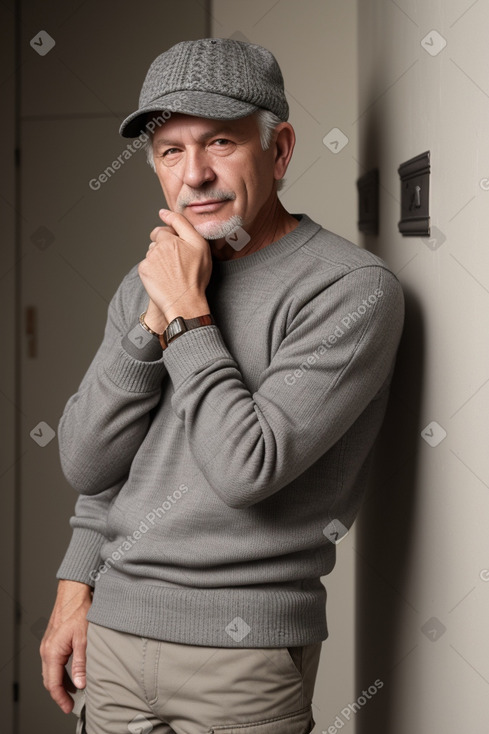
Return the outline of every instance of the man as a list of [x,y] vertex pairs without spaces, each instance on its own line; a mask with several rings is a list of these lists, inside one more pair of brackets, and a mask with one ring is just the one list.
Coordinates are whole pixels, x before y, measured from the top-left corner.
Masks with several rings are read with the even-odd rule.
[[63,667],[73,651],[72,679],[79,688],[85,687],[85,646],[87,650],[86,717],[87,732],[152,731],[163,734],[230,734],[244,730],[257,734],[305,734],[313,729],[311,702],[322,640],[326,639],[325,590],[320,579],[334,568],[336,543],[349,530],[361,502],[372,445],[383,417],[404,315],[400,284],[380,259],[324,229],[304,214],[287,213],[276,195],[295,145],[280,69],[271,53],[256,45],[225,39],[205,39],[177,44],[153,61],[142,89],[139,108],[122,123],[122,136],[144,135],[168,208],[159,212],[163,225],[152,230],[146,258],[126,276],[110,304],[104,339],[77,393],[69,400],[59,426],[61,462],[68,481],[81,493],[72,522],[73,538],[59,572],[59,593],[41,650],[45,685],[65,713],[72,709]]

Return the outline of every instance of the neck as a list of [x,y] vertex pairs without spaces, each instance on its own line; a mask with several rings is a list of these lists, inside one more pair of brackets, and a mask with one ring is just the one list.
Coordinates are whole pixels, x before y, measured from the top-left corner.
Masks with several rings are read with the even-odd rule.
[[208,241],[213,256],[218,260],[232,260],[240,258],[255,252],[276,241],[290,232],[298,226],[298,220],[287,212],[278,198],[274,190],[271,195],[251,225],[244,228],[251,240],[240,250],[236,250],[223,238]]

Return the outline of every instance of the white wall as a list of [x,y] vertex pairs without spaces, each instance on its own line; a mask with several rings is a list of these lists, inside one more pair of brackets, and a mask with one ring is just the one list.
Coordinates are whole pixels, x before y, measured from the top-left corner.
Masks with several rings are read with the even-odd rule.
[[[356,6],[354,0],[282,0],[278,3],[274,0],[212,0],[212,35],[218,37],[233,37],[263,45],[274,53],[282,69],[290,111],[290,121],[295,129],[298,140],[281,197],[286,208],[292,212],[305,212],[325,227],[355,241],[358,240],[355,186],[357,171],[357,127],[353,124],[357,117],[356,60]],[[345,705],[357,698],[354,682],[354,530],[338,546],[338,561],[333,573],[323,579],[328,594],[327,613],[330,637],[323,645],[322,655],[313,706],[317,732],[328,729]],[[323,143],[323,137],[334,128],[339,128],[349,141],[342,149],[334,153]],[[343,734],[353,734],[353,723],[343,727]]]
[[[387,259],[400,278],[407,296],[406,330],[399,358],[399,367],[371,490],[358,524],[358,689],[380,678],[385,686],[355,714],[358,734],[430,734],[434,732],[484,734],[488,731],[489,641],[487,630],[489,599],[488,566],[489,467],[486,418],[489,411],[489,158],[488,3],[462,0],[424,1],[359,0],[359,143],[360,173],[378,165],[380,172],[380,237],[366,237],[364,245]],[[428,149],[432,156],[431,195],[432,226],[441,232],[431,244],[421,238],[403,238],[398,232],[400,184],[397,169],[400,163]],[[446,438],[433,448],[419,434],[434,420],[447,432]],[[431,638],[423,632],[423,626],[444,631]],[[432,56],[442,45],[433,30],[445,38],[447,46]]]

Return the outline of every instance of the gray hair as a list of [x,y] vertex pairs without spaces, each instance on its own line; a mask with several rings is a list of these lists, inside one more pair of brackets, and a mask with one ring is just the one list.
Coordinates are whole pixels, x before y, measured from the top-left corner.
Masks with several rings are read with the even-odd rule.
[[[254,115],[256,118],[259,129],[260,139],[261,145],[263,150],[267,150],[270,146],[275,128],[282,122],[278,116],[268,110],[260,109]],[[155,172],[155,167],[152,142],[152,137],[149,133],[143,145],[148,163]],[[285,180],[283,179],[277,182],[277,191],[281,189]]]

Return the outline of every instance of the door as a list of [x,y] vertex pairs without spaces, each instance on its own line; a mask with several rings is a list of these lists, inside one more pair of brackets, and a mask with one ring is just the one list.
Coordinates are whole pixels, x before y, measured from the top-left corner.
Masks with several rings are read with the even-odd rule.
[[[16,125],[21,151],[18,183],[17,264],[2,282],[2,296],[16,315],[8,319],[12,342],[17,329],[19,353],[9,360],[2,389],[6,411],[16,428],[4,448],[6,490],[1,501],[13,535],[1,539],[8,551],[2,624],[9,630],[2,653],[2,711],[14,711],[4,732],[29,734],[41,727],[52,734],[74,731],[74,718],[59,711],[42,686],[39,645],[55,599],[57,571],[71,535],[69,521],[77,496],[61,474],[58,456],[57,425],[66,400],[75,391],[101,339],[108,303],[124,274],[145,255],[151,229],[159,223],[157,211],[164,203],[159,185],[141,150],[127,148],[131,141],[119,137],[118,128],[122,119],[136,108],[140,87],[149,64],[161,52],[178,41],[208,36],[207,4],[193,0],[149,0],[141,13],[133,3],[68,0],[62,3],[23,0],[20,4],[19,37],[20,112]],[[15,262],[15,232],[3,256],[6,270]],[[19,612],[16,632],[13,628],[13,602],[17,590]],[[18,702],[12,705],[12,682],[17,682]],[[10,195],[15,202],[15,184]],[[7,470],[13,462],[17,471]]]

